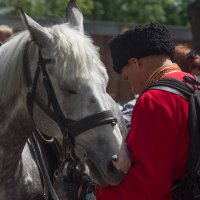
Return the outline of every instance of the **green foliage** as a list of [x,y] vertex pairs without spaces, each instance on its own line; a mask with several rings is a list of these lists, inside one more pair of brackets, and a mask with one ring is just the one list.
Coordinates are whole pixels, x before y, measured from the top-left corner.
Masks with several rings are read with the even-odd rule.
[[[126,1],[122,0],[77,0],[78,3],[84,14],[84,17],[89,20],[95,20],[112,21],[126,23],[142,23],[155,22],[159,22],[172,25],[188,25],[187,15],[187,11],[188,1],[184,0],[127,0]],[[54,17],[65,17],[65,8],[69,0],[66,3],[66,0],[7,0],[6,6],[14,5],[13,6],[21,6],[27,13],[33,16]],[[4,0],[0,0],[0,8],[5,6]],[[15,8],[14,15],[18,12]]]
[[159,0],[161,1],[155,0],[117,0],[113,1],[103,0],[96,0],[94,4],[94,12],[90,19],[94,19],[110,21],[124,22],[135,23],[147,23],[151,21],[155,22],[159,22],[172,25],[187,25],[188,22],[187,17],[187,10],[188,2],[185,0]]

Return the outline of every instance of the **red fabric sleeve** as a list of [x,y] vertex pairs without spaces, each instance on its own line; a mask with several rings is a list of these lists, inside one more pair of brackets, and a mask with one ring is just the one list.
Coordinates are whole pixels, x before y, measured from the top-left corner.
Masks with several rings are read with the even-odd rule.
[[130,151],[133,164],[128,174],[120,185],[104,187],[97,186],[96,200],[172,200],[171,191],[173,180],[178,179],[183,175],[186,169],[186,165],[188,154],[188,130],[187,126],[188,112],[188,104],[185,99],[176,96],[168,92],[151,90],[141,96],[136,104],[132,121],[132,126],[127,139],[127,146]]

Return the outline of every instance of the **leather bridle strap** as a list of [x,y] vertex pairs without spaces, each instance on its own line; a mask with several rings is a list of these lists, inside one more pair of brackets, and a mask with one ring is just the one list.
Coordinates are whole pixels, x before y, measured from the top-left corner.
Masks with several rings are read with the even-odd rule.
[[[46,59],[42,58],[41,50],[39,48],[39,53],[38,68],[40,68],[43,76],[43,83],[47,93],[48,99],[48,107],[51,106],[52,106],[54,115],[57,123],[62,133],[65,140],[68,140],[68,143],[70,143],[72,142],[72,139],[71,139],[66,126],[66,121],[68,121],[68,119],[66,119],[61,109],[56,96],[55,92],[48,74],[46,70],[46,63],[48,62]],[[69,142],[70,140],[71,142]]]
[[[26,62],[26,67],[24,64],[24,71],[26,79],[26,83],[27,87],[32,87],[30,91],[27,94],[27,107],[30,114],[33,119],[33,101],[35,101],[42,110],[55,121],[56,121],[65,139],[69,139],[69,137],[65,124],[68,120],[66,119],[65,118],[59,105],[53,88],[50,79],[46,70],[46,64],[51,62],[50,61],[52,60],[42,58],[41,51],[39,48],[39,58],[36,71],[34,77],[33,81],[32,81],[30,69],[28,63],[28,54],[27,56],[28,47],[29,43],[28,42],[25,48],[24,63],[25,64]],[[40,72],[42,72],[43,78],[43,83],[47,93],[48,97],[48,107],[44,105],[46,104],[38,97],[37,93],[36,95],[37,84],[39,77]],[[53,108],[53,111],[49,108],[50,106],[51,104]],[[70,119],[69,121],[72,122]]]
[[34,134],[34,132],[30,138],[30,140],[32,144],[34,156],[35,156],[37,164],[42,174],[42,176],[48,187],[50,195],[51,195],[52,199],[53,200],[59,200],[58,196],[57,195],[51,182],[50,178],[48,174],[48,172],[43,159],[42,157],[42,153],[40,147]]
[[[48,97],[49,106],[51,105],[54,111],[55,116],[58,124],[64,137],[67,137],[64,139],[70,139],[72,143],[73,142],[76,136],[82,133],[83,132],[88,130],[102,125],[109,124],[115,125],[117,123],[117,119],[113,117],[112,112],[109,110],[98,113],[85,118],[78,121],[74,121],[70,119],[65,118],[65,117],[60,107],[53,87],[48,74],[45,67],[46,61],[42,58],[41,51],[39,51],[39,57],[38,66],[40,66],[42,74],[43,74],[43,81]],[[74,133],[72,134],[69,133]]]
[[32,82],[31,72],[30,72],[28,54],[28,50],[30,43],[31,42],[28,42],[25,47],[23,59],[24,73],[25,82],[27,87],[32,89],[32,91],[29,91],[27,95],[27,107],[32,118],[33,110],[33,101],[32,99],[34,98],[36,104],[53,120],[56,121],[53,111],[48,107],[47,107],[45,102],[39,96],[36,91],[37,83],[37,81],[39,77],[40,68],[37,67],[34,78],[34,81]]
[[[24,68],[25,78],[26,84],[30,91],[27,94],[27,107],[30,114],[33,120],[33,102],[35,101],[42,110],[50,117],[55,121],[56,121],[63,135],[64,142],[67,148],[67,152],[71,154],[73,152],[74,144],[74,138],[83,132],[96,127],[107,124],[115,125],[117,123],[117,119],[113,116],[111,111],[109,110],[98,113],[77,121],[65,118],[57,99],[56,95],[49,76],[46,70],[46,63],[50,63],[51,59],[43,59],[40,48],[39,51],[39,59],[37,65],[36,71],[34,77],[32,81],[28,58],[28,53],[27,55],[29,43],[25,46],[23,61],[24,61]],[[44,101],[40,99],[36,92],[37,88],[37,84],[40,74],[42,74],[43,82],[48,98],[48,106],[45,105]],[[45,178],[50,191],[52,186],[49,182],[48,178]],[[44,169],[44,173],[46,173],[45,171]],[[52,194],[52,196],[54,195],[56,194]]]
[[[50,117],[55,121],[56,121],[65,139],[72,141],[67,143],[72,143],[77,135],[81,134],[83,132],[96,127],[107,124],[115,124],[117,123],[117,119],[113,116],[111,111],[109,110],[101,112],[77,121],[66,118],[65,117],[60,107],[56,97],[55,92],[48,74],[46,70],[46,64],[50,62],[50,59],[44,59],[42,56],[40,48],[39,51],[39,56],[38,65],[34,76],[33,83],[32,80],[28,63],[30,63],[25,59],[29,59],[25,57],[23,62],[27,64],[26,68],[24,65],[26,77],[26,83],[28,87],[32,86],[32,90],[27,94],[27,105],[29,112],[32,117],[33,113],[33,101],[35,101],[40,108]],[[48,106],[46,106],[46,105],[42,99],[40,99],[36,92],[37,87],[37,83],[39,76],[41,72],[43,76],[43,82],[48,98]],[[27,53],[28,47],[25,47],[26,51]],[[52,106],[53,110],[49,108]],[[28,56],[23,56],[26,57]],[[69,134],[72,133],[74,134]]]
[[116,125],[117,121],[117,119],[113,117],[112,112],[109,110],[107,110],[93,115],[85,118],[81,120],[77,121],[73,123],[67,124],[68,129],[69,133],[73,132],[73,139],[77,136],[86,131],[90,129],[92,129],[96,127],[108,124],[115,125]]

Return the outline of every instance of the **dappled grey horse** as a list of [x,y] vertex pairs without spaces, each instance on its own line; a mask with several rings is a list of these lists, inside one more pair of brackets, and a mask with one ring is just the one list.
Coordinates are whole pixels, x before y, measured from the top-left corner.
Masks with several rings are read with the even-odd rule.
[[[102,185],[110,184],[115,185],[119,183],[127,172],[130,165],[130,159],[124,142],[127,132],[126,128],[117,105],[107,93],[106,89],[108,81],[108,76],[105,68],[100,59],[98,49],[94,45],[89,37],[84,34],[82,13],[74,6],[75,1],[70,1],[68,8],[68,23],[57,25],[47,28],[41,26],[23,12],[21,14],[23,22],[28,30],[21,32],[13,37],[0,47],[0,158],[0,200],[17,200],[40,199],[40,195],[44,193],[42,181],[40,172],[27,142],[35,127],[45,134],[55,138],[62,145],[63,149],[73,150],[82,163],[88,166],[90,175],[93,181]],[[27,103],[30,98],[26,97],[31,94],[31,106]],[[65,194],[60,194],[60,199],[66,199]],[[46,105],[45,109],[41,106],[41,102]],[[49,117],[47,110],[53,115]],[[50,94],[53,88],[54,95]],[[55,181],[54,186],[57,188]]]

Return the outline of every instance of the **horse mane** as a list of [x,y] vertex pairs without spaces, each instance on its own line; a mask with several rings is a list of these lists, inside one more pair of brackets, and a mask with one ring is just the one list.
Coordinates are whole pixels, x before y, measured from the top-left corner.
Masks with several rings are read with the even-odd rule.
[[[70,73],[71,78],[81,78],[90,79],[95,78],[96,81],[100,81],[104,78],[108,79],[105,67],[104,66],[100,59],[99,52],[99,48],[93,44],[92,40],[86,35],[82,33],[70,26],[70,24],[64,24],[60,25],[56,25],[51,28],[52,33],[55,37],[60,39],[57,42],[56,50],[57,54],[54,55],[55,58],[60,59],[65,61],[64,68],[61,69],[60,74],[61,76],[65,76]],[[69,55],[68,59],[63,57]]]
[[[84,34],[73,28],[68,24],[63,24],[59,25],[55,25],[46,29],[53,35],[53,39],[54,47],[53,45],[52,55],[58,62],[62,61],[62,66],[56,71],[62,79],[71,78],[75,78],[94,79],[102,84],[102,77],[104,80],[108,80],[106,70],[100,59],[99,55],[99,51],[97,47],[93,44],[90,38]],[[11,39],[1,46],[0,51],[0,91],[1,95],[0,102],[6,102],[22,93],[25,88],[24,85],[23,60],[23,56],[26,43],[31,40],[30,35],[28,31],[23,31],[12,37]]]
[[10,99],[16,96],[21,91],[23,84],[23,68],[22,70],[23,62],[23,54],[26,42],[27,42],[30,37],[27,31],[26,32],[22,32],[13,36],[13,37],[0,47],[0,91],[1,95],[0,102],[6,102]]

